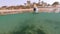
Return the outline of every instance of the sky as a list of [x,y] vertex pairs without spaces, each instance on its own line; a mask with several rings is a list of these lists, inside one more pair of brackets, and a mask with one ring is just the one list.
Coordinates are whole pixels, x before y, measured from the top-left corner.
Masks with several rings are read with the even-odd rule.
[[[26,3],[27,0],[0,0],[0,7],[3,6],[9,6],[14,5],[12,6],[20,5],[24,5],[22,4]],[[45,2],[51,4],[56,1],[60,2],[60,0],[40,0]],[[37,0],[29,0],[32,2],[30,3],[37,2],[39,1]]]

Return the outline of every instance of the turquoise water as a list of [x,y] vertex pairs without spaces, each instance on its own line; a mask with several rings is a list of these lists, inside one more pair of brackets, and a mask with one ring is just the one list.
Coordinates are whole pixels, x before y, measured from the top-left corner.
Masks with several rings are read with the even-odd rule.
[[18,31],[17,30],[22,28],[22,26],[31,25],[33,24],[34,25],[38,27],[41,27],[41,31],[42,29],[45,33],[46,31],[46,34],[60,34],[60,13],[41,13],[37,14],[29,13],[21,13],[23,14],[19,14],[7,15],[1,15],[0,18],[0,33],[6,33],[14,31]]

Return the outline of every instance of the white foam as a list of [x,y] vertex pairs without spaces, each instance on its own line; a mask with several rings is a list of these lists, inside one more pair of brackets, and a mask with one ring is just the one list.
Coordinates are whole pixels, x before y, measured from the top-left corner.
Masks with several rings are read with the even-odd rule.
[[58,9],[54,12],[56,13],[59,13],[60,12],[60,8],[56,8]]

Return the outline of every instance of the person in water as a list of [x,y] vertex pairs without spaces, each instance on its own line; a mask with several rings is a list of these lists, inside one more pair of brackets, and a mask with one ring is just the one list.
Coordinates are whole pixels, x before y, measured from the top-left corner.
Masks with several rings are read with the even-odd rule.
[[34,13],[38,13],[38,8],[35,4],[33,9]]

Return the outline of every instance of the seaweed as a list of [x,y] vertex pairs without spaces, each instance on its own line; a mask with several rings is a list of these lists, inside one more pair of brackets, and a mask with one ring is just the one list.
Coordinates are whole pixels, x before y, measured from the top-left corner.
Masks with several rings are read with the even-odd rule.
[[19,31],[14,31],[10,33],[13,34],[46,34],[44,31],[39,28],[37,28],[34,26],[33,25],[29,26],[28,25],[24,27]]

